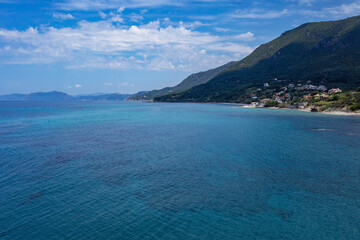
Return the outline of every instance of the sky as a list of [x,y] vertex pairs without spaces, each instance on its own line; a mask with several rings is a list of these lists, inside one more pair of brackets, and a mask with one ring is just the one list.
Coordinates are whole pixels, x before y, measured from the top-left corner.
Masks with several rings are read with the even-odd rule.
[[196,0],[24,0],[0,0],[0,94],[25,93],[58,90],[72,95],[96,93],[135,93],[139,91],[156,89],[175,85],[192,73],[203,71],[222,65],[230,61],[238,61],[250,54],[256,47],[277,37],[283,32],[307,22],[337,20],[360,14],[360,0],[262,0],[254,1],[240,0],[234,1]]

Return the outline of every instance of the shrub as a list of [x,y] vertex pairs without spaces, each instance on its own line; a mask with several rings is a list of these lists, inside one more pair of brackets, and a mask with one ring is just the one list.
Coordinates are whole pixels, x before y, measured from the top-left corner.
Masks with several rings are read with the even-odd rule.
[[311,94],[311,96],[316,96],[314,95],[319,94],[319,91],[313,91]]
[[360,103],[360,91],[359,93],[355,93],[354,96],[354,102],[356,103]]
[[332,106],[328,105],[324,105],[320,107],[320,111],[324,111],[330,108]]
[[339,100],[339,96],[337,95],[333,95],[329,97],[328,100],[329,101],[338,101]]
[[286,104],[285,106],[285,103],[281,103],[277,106],[280,108],[285,108]]
[[350,108],[351,111],[356,111],[360,110],[360,103],[354,103]]
[[273,100],[270,100],[265,103],[265,107],[276,107],[280,104],[278,102]]
[[346,94],[345,92],[345,98],[350,99],[352,98],[352,93],[351,92],[347,92]]
[[316,108],[311,108],[311,112],[317,112],[320,111]]

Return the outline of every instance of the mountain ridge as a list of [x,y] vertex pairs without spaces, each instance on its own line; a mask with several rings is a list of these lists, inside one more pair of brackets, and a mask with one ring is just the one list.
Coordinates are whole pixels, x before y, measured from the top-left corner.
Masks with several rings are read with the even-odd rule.
[[121,94],[117,93],[103,94],[88,95],[74,96],[68,95],[67,93],[56,91],[52,91],[48,92],[37,92],[26,94],[21,94],[17,93],[5,95],[0,95],[0,101],[122,101],[133,95],[129,94]]
[[360,17],[358,16],[343,20],[335,21],[306,23],[294,29],[285,32],[275,39],[267,43],[261,45],[256,49],[251,54],[220,73],[206,83],[194,87],[186,91],[167,95],[155,98],[154,101],[185,102],[236,102],[240,103],[249,101],[249,88],[259,88],[263,84],[270,81],[275,78],[280,79],[287,83],[310,80],[317,84],[325,84],[329,87],[340,87],[346,90],[353,90],[360,85]]

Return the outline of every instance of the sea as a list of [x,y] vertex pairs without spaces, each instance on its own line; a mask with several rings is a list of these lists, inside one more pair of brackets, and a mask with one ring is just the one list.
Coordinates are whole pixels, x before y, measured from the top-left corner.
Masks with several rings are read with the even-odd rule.
[[0,240],[29,239],[128,239],[294,239],[360,239],[360,117],[336,116],[291,110],[253,109],[240,108],[236,105],[220,104],[119,102],[0,102]]

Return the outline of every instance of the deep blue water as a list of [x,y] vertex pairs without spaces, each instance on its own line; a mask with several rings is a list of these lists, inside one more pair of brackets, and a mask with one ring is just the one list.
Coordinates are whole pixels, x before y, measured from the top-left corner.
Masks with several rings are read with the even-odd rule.
[[134,102],[114,103],[74,103],[0,102],[0,239],[220,239],[360,239],[360,118],[326,115],[287,110],[247,109],[236,108],[229,105],[205,104],[167,104]]

